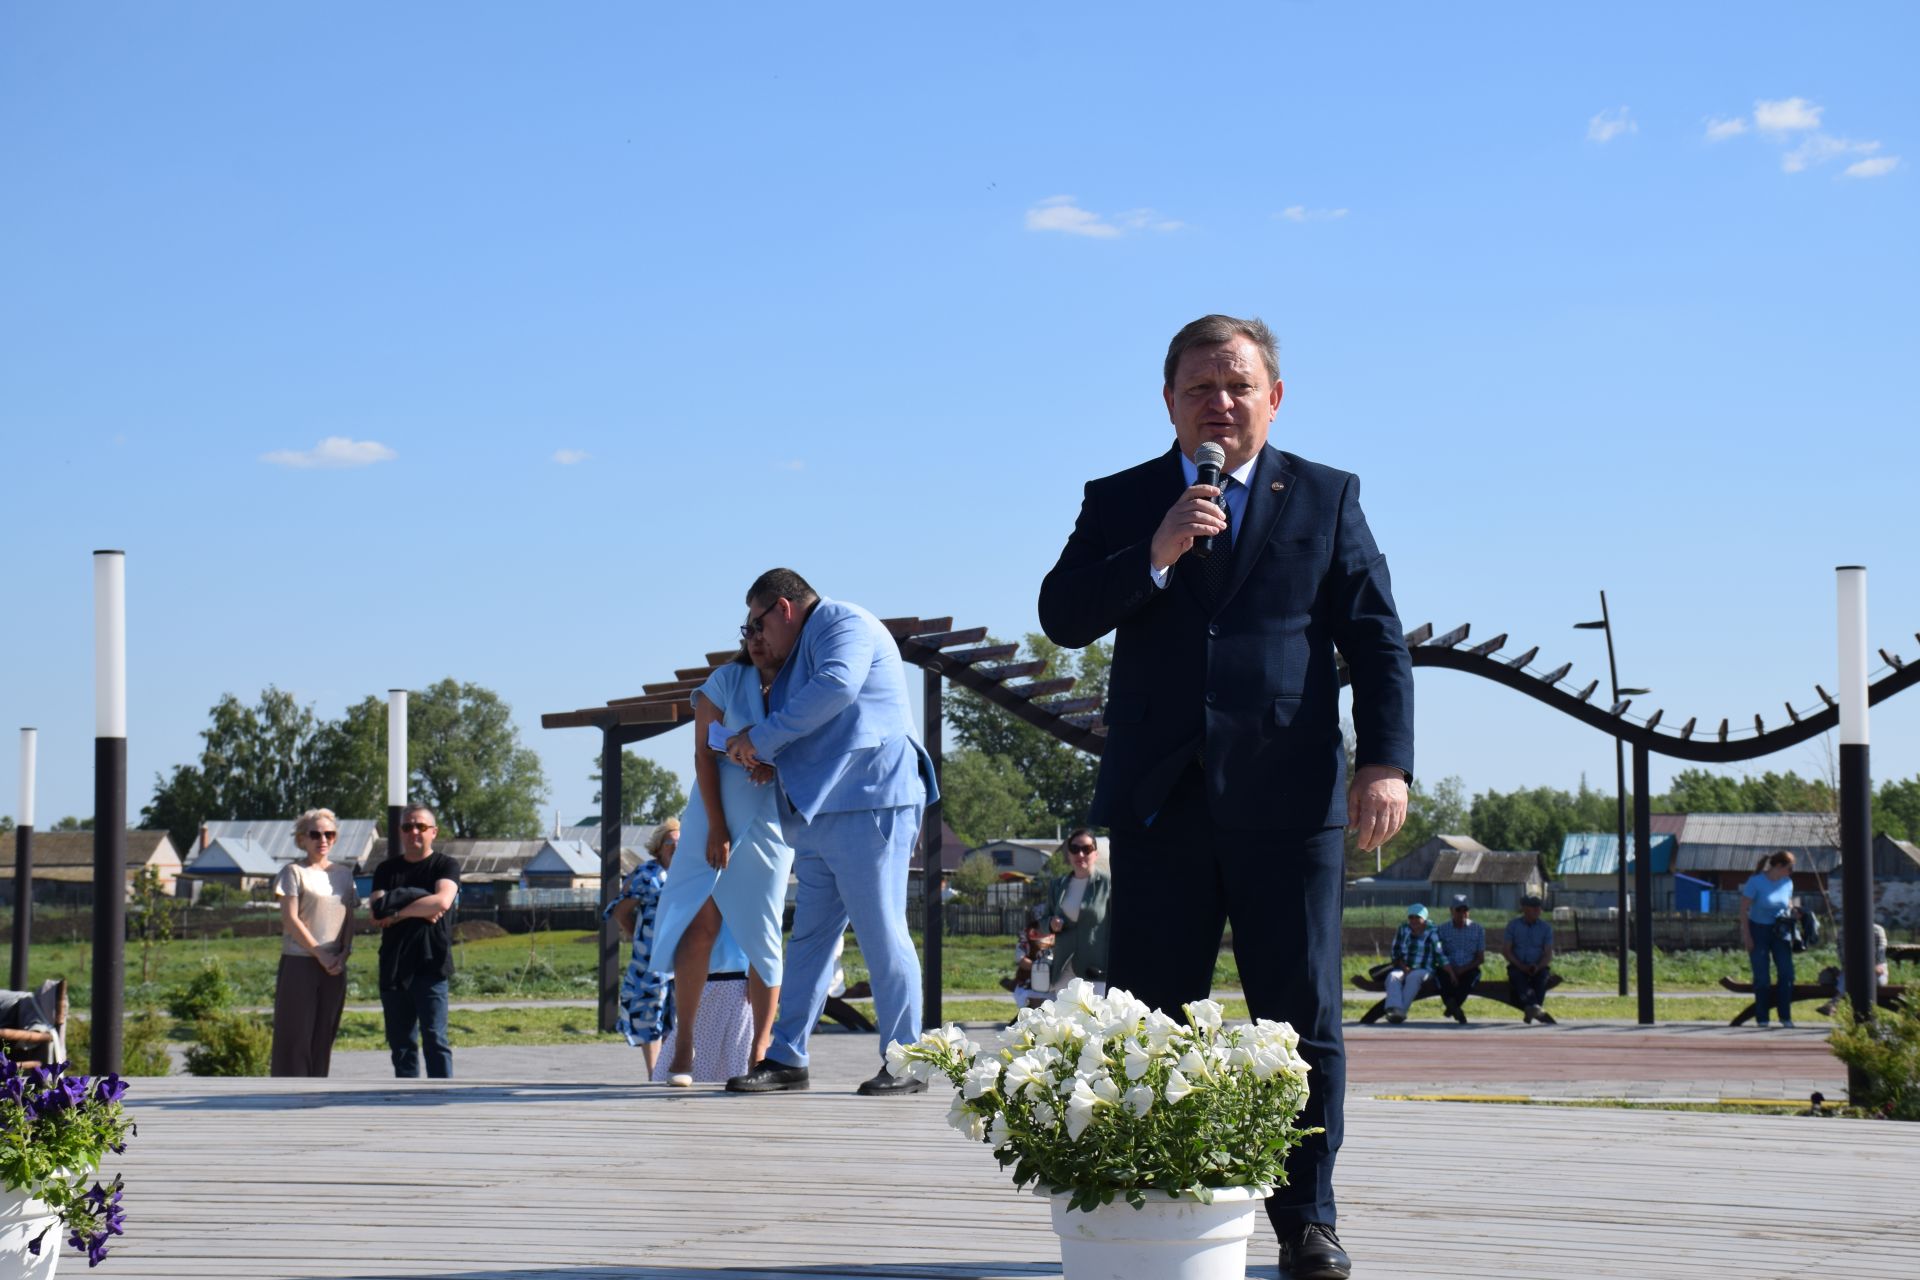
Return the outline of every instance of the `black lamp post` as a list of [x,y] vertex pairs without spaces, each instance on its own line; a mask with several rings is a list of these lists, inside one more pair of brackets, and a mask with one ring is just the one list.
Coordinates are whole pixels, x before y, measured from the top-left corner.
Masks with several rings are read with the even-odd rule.
[[[1618,993],[1622,998],[1629,994],[1626,783],[1623,741],[1616,735],[1617,861],[1617,901]],[[1616,656],[1605,590],[1600,592],[1602,619],[1574,624],[1576,629],[1602,630],[1606,640],[1613,705],[1617,707],[1622,698],[1649,694],[1652,690],[1641,688],[1621,688],[1618,683]],[[1641,910],[1649,910],[1649,904],[1641,903]],[[1640,851],[1640,856],[1651,856],[1645,851]]]

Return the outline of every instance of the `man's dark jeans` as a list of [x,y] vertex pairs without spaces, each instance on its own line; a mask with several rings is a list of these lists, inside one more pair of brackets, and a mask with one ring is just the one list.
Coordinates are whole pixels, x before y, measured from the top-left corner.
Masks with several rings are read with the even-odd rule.
[[1538,1005],[1543,1007],[1551,970],[1547,967],[1543,967],[1534,972],[1524,972],[1509,964],[1507,970],[1510,994],[1513,1002],[1524,1010]]
[[1462,971],[1458,979],[1453,978],[1445,967],[1435,968],[1433,975],[1446,1011],[1450,1015],[1461,1009],[1466,998],[1470,995],[1481,977],[1481,966],[1470,966]]
[[386,1037],[397,1078],[417,1078],[420,1073],[422,1043],[424,1039],[426,1075],[430,1078],[452,1078],[452,1056],[448,1036],[448,981],[418,974],[401,986],[381,989]]

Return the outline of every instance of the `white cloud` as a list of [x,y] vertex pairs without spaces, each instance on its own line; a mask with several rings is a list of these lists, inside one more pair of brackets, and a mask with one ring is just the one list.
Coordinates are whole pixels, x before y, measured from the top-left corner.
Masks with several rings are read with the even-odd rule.
[[1748,124],[1744,117],[1735,117],[1730,119],[1711,118],[1706,122],[1705,139],[1711,142],[1719,142],[1748,132]]
[[806,468],[806,462],[801,459],[789,459],[774,463],[775,469],[791,472],[803,472]]
[[1344,207],[1325,209],[1311,209],[1301,205],[1292,205],[1282,210],[1276,217],[1296,223],[1342,219],[1348,215],[1349,210]]
[[1879,141],[1856,141],[1816,132],[1782,157],[1782,170],[1788,173],[1797,173],[1848,155],[1870,155],[1880,149]]
[[1873,178],[1885,176],[1895,170],[1901,162],[1898,156],[1879,156],[1854,162],[1844,170],[1844,176],[1854,178]]
[[1823,108],[1798,96],[1778,101],[1756,100],[1754,112],[1754,126],[1763,133],[1779,133],[1814,130],[1820,127]]
[[1590,118],[1587,133],[1588,139],[1596,143],[1604,144],[1623,134],[1638,133],[1638,124],[1631,117],[1629,107],[1621,106],[1615,110],[1599,112]]
[[332,436],[323,439],[310,451],[278,450],[261,455],[260,460],[270,464],[302,469],[358,467],[392,460],[398,456],[393,449],[374,441],[356,441],[345,437]]
[[590,456],[585,450],[569,449],[559,449],[552,456],[552,461],[561,465],[571,466],[587,460]]
[[1056,195],[1040,201],[1025,213],[1025,227],[1031,231],[1050,231],[1096,238],[1117,238],[1131,231],[1173,232],[1184,228],[1184,223],[1163,217],[1150,208],[1135,208],[1110,217],[1079,207],[1073,195]]

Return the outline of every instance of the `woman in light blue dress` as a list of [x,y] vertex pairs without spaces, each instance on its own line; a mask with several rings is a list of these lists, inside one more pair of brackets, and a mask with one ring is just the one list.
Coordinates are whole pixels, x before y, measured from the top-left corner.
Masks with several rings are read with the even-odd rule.
[[682,817],[682,842],[687,851],[662,896],[655,938],[656,961],[672,956],[679,1029],[669,1070],[676,1077],[693,1071],[692,1028],[709,973],[745,970],[753,1026],[752,1063],[765,1055],[782,980],[782,920],[793,853],[782,837],[773,771],[766,765],[752,775],[712,748],[709,735],[713,725],[729,736],[766,719],[765,694],[778,670],[759,635],[753,635],[733,661],[718,668],[691,696],[695,710],[695,784]]

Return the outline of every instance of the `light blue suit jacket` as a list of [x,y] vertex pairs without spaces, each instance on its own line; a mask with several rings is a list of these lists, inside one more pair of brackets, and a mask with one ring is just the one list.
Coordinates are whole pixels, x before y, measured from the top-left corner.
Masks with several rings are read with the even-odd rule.
[[875,616],[856,605],[820,598],[768,694],[768,717],[748,732],[756,753],[776,766],[778,783],[796,811],[809,822],[819,813],[870,810],[933,802],[938,794],[929,757],[913,731],[904,669],[893,637]]

